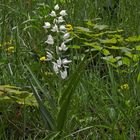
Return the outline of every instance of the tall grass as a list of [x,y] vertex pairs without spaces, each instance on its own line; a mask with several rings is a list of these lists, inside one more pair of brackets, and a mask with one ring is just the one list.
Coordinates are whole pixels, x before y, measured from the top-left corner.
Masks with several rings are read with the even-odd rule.
[[[97,18],[101,18],[100,23],[108,24],[112,27],[127,29],[127,34],[139,34],[140,32],[139,18],[140,14],[139,9],[140,5],[139,0],[120,0],[116,9],[110,9],[113,10],[113,15],[108,7],[115,5],[108,0],[59,0],[53,1],[39,0],[30,0],[26,1],[18,0],[1,0],[0,3],[0,60],[0,85],[14,85],[30,92],[33,92],[39,106],[28,106],[15,103],[16,99],[12,95],[12,102],[0,100],[0,139],[4,140],[33,139],[39,140],[60,139],[72,140],[109,139],[140,139],[139,124],[140,121],[139,116],[140,107],[139,92],[139,81],[136,80],[139,68],[135,74],[136,75],[131,75],[127,78],[122,77],[116,73],[110,65],[105,65],[105,71],[102,77],[102,72],[98,68],[100,61],[93,67],[88,67],[89,61],[84,60],[77,66],[76,61],[71,67],[70,78],[65,81],[60,81],[60,79],[54,75],[46,75],[48,65],[47,64],[39,62],[38,56],[44,54],[43,44],[45,37],[42,27],[45,18],[39,18],[39,15],[47,15],[49,10],[57,3],[61,4],[61,7],[68,10],[69,17],[67,19],[67,23],[71,23],[75,26],[84,26],[87,20],[96,20]],[[6,49],[10,40],[12,40],[11,46],[12,44],[15,48],[15,52],[11,54],[7,53]],[[129,90],[121,90],[120,86],[127,82],[129,86]],[[40,3],[46,3],[48,8],[41,7],[41,13],[38,8]],[[0,89],[0,98],[3,92],[6,92]],[[71,52],[72,58],[75,53],[75,50]]]

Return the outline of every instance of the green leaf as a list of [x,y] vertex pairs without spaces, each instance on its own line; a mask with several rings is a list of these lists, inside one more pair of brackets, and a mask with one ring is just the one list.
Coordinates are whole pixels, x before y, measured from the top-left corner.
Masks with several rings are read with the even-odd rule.
[[116,38],[112,38],[112,39],[101,40],[101,43],[106,44],[116,44],[117,43],[117,39]]
[[104,50],[103,48],[101,52],[106,56],[110,54],[109,50],[105,49]]
[[130,66],[130,59],[127,57],[122,57],[122,60],[123,64],[128,65],[126,66]]
[[136,46],[135,45],[135,50],[140,51],[140,45]]
[[36,88],[31,81],[30,79],[30,81],[33,91],[34,94],[38,103],[39,109],[40,107],[41,114],[47,128],[47,129],[52,130],[54,130],[55,126],[55,124],[54,119],[50,113],[44,105],[42,99],[41,101],[41,97],[40,97],[38,92]]
[[102,49],[102,47],[97,45],[96,43],[92,43],[84,42],[85,45],[90,46],[94,48],[99,51],[103,50]]
[[117,46],[112,46],[110,47],[106,47],[109,49],[115,50],[119,50],[121,48]]
[[82,27],[78,26],[80,27],[74,27],[78,30],[84,32],[92,32],[87,28]]
[[[52,130],[54,130],[55,126],[55,122],[53,117],[44,105],[42,100],[36,87],[37,86],[40,91],[46,95],[43,89],[33,73],[29,67],[25,64],[26,70],[27,68],[28,74],[29,74],[31,75],[29,80],[31,84],[33,92],[38,103],[39,109],[40,107],[41,114],[47,128],[47,129]],[[36,86],[35,87],[32,81],[33,80],[35,82]],[[50,99],[50,96],[47,94],[48,99]],[[50,102],[51,104],[51,101]]]
[[137,77],[137,82],[140,82],[140,72]]
[[95,29],[102,30],[107,29],[109,27],[106,25],[100,25],[96,24],[94,27]]
[[113,63],[117,61],[116,57],[115,59],[112,55],[108,56],[106,56],[101,58],[109,62]]
[[81,47],[78,45],[69,45],[68,48],[76,49],[80,49]]
[[60,104],[60,109],[57,116],[57,129],[58,131],[62,131],[65,123],[66,121],[67,114],[69,105],[75,90],[77,86],[84,71],[85,65],[86,65],[85,61],[85,57],[83,61],[82,60],[78,67],[70,78],[68,82],[69,83],[66,83],[67,88],[64,89],[62,93],[62,95],[59,102]]
[[131,42],[129,43],[134,42],[140,42],[140,36],[131,36],[133,37],[128,37],[128,38],[124,40],[127,42]]

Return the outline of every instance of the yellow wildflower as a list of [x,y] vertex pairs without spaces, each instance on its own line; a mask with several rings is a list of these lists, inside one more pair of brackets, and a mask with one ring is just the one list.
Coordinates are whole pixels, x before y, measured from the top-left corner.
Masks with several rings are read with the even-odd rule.
[[67,24],[66,27],[67,31],[72,31],[73,29],[72,25],[71,24]]
[[122,85],[119,87],[123,90],[129,90],[129,85],[127,83]]
[[14,46],[11,46],[7,48],[7,52],[10,53],[14,52],[14,48],[15,50]]
[[45,56],[41,56],[43,57],[40,57],[40,61],[46,61],[46,57]]

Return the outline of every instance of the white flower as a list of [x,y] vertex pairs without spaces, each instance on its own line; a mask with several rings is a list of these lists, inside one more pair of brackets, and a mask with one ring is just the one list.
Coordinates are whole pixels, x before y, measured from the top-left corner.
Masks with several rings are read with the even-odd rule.
[[[71,63],[72,61],[65,58],[65,59],[62,60],[62,64],[65,65]],[[64,65],[64,67],[65,67],[65,66]]]
[[53,69],[56,74],[59,73],[59,69],[57,63],[53,62]]
[[59,30],[58,31],[58,26],[55,24],[51,30],[53,32],[58,32]]
[[53,24],[56,24],[58,21],[56,18],[53,20]]
[[60,31],[66,31],[66,29],[65,25],[61,25],[60,27]]
[[48,51],[46,57],[47,55],[47,59],[48,61],[53,59],[53,57],[51,53],[49,52]]
[[59,10],[59,5],[57,5],[59,4],[55,5],[54,9],[57,10]]
[[65,33],[63,37],[64,39],[68,39],[70,37],[70,33]]
[[59,48],[60,51],[66,51],[68,49],[65,44],[64,41]]
[[45,22],[45,25],[43,26],[46,30],[47,29],[51,27],[51,25],[49,22]]
[[[67,76],[67,70],[68,66],[65,65],[71,63],[71,60],[67,60],[66,58],[62,60],[59,58],[56,62],[52,62],[53,64],[53,69],[56,74],[60,73],[62,79],[65,79]],[[62,70],[63,68],[63,72]]]
[[55,11],[52,11],[50,15],[50,16],[55,17],[56,17],[56,15]]
[[57,72],[58,74],[60,67],[61,69],[62,62],[63,61],[59,58],[56,62],[52,62],[53,64],[53,69],[57,75]]
[[54,40],[52,36],[53,35],[48,35],[48,37],[47,41],[44,42],[51,45],[55,44],[54,43]]
[[65,21],[64,20],[62,16],[61,16],[59,17],[58,18],[57,23],[61,23]]
[[57,64],[58,68],[61,68],[62,62],[63,61],[59,58],[57,61]]
[[67,15],[66,10],[62,10],[60,13],[61,16],[66,16]]
[[67,77],[67,70],[65,69],[64,71],[60,71],[61,78],[64,79]]

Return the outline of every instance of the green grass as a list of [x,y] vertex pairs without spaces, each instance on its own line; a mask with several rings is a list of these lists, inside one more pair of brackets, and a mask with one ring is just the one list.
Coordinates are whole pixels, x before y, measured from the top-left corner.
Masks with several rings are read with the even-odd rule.
[[[103,70],[101,65],[102,61],[99,57],[98,61],[94,58],[94,54],[91,52],[82,60],[84,49],[70,49],[69,53],[73,63],[70,65],[69,76],[66,80],[62,80],[53,73],[49,71],[51,66],[48,63],[40,62],[38,57],[45,55],[45,45],[46,35],[42,27],[47,18],[44,16],[48,14],[56,3],[60,4],[62,9],[66,9],[68,12],[67,23],[71,23],[74,27],[79,26],[87,27],[85,23],[89,20],[95,20],[98,18],[102,18],[97,22],[100,24],[107,24],[111,28],[124,28],[126,37],[127,36],[135,35],[140,33],[139,18],[140,14],[139,10],[140,4],[138,0],[120,0],[118,7],[112,16],[110,10],[105,8],[110,4],[105,0],[77,0],[58,0],[54,1],[36,0],[28,0],[27,2],[20,0],[1,0],[0,5],[0,86],[0,140],[24,140],[22,139],[35,140],[88,140],[101,139],[106,140],[111,139],[115,140],[140,139],[139,125],[140,121],[139,116],[140,106],[139,89],[139,80],[137,80],[138,74],[140,73],[139,64],[138,65],[133,73],[129,73],[129,70],[133,69],[133,64],[128,70],[128,74],[124,75],[116,72],[112,66],[104,62]],[[79,40],[74,39],[71,43],[71,45],[82,45],[82,42],[78,42]],[[7,48],[13,46],[14,46],[14,52],[7,53]],[[129,89],[121,89],[121,85],[125,84],[129,84]],[[77,61],[76,56],[81,56]],[[14,87],[10,87],[6,85],[16,86]],[[34,94],[29,99],[29,95]],[[46,7],[43,3],[47,3]]]

